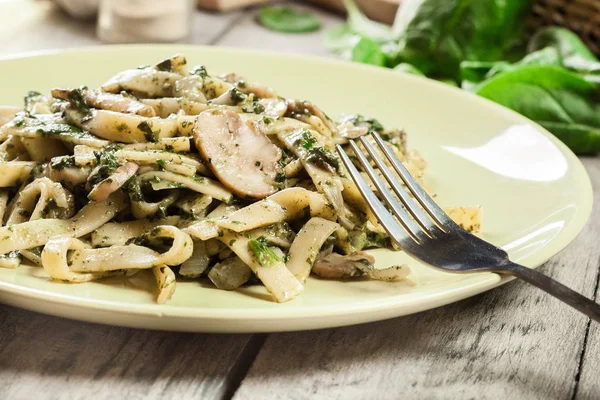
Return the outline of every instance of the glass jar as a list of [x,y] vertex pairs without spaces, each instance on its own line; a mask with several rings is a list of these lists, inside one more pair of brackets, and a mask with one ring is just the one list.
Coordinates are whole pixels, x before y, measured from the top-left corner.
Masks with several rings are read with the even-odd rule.
[[97,35],[102,41],[110,43],[151,43],[162,42],[167,43],[187,41],[191,34],[192,19],[195,8],[195,0],[101,0],[99,10],[97,29]]

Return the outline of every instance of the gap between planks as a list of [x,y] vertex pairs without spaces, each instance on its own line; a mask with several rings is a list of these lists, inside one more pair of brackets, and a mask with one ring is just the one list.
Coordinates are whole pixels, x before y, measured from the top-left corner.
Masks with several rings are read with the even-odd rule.
[[[591,319],[588,319],[583,341],[582,348],[579,360],[579,366],[575,377],[575,381],[572,395],[570,400],[576,399],[578,395],[579,386],[583,369],[585,357],[588,350],[589,332],[590,334],[591,324],[594,323]],[[599,289],[600,277],[600,267],[598,273],[596,277],[593,295],[592,300],[596,302],[598,301],[597,293]]]
[[[260,352],[267,338],[268,334],[252,334],[250,338],[235,362],[224,382],[224,391],[221,400],[227,400],[232,399],[244,380],[256,358]],[[216,46],[229,33],[234,30],[239,23],[248,18],[253,18],[254,12],[252,8],[248,7],[235,17],[211,40],[206,44]]]
[[[314,38],[291,36],[286,37],[284,46],[281,38],[277,37],[271,32],[264,30],[253,21],[255,9],[247,9],[221,32],[210,44],[232,46],[265,48],[322,55],[320,49],[313,46],[321,44]],[[326,330],[319,333],[305,333],[262,335],[258,338],[254,336],[245,348],[232,373],[228,378],[227,391],[224,398],[230,398],[235,395],[242,396],[250,394],[247,390],[238,390],[252,381],[245,381],[251,371],[255,369],[259,357],[264,363],[264,356],[273,360],[272,352],[267,351],[265,356],[265,350],[269,350],[270,345],[264,346],[265,341],[280,341],[281,337],[301,337],[305,335],[321,335],[328,336],[337,330]],[[589,340],[590,325],[589,320],[579,332],[581,336],[581,344],[573,360],[574,380],[570,389],[571,398],[577,397],[579,380],[581,376],[584,359],[590,350],[587,344]],[[327,25],[341,21],[333,16],[319,13]],[[600,276],[600,270],[596,268],[594,276],[594,291],[586,295],[591,296],[598,288],[598,280]],[[594,168],[598,163],[597,159],[588,159],[586,164],[588,168]],[[348,330],[360,330],[361,327],[347,327]],[[409,319],[421,320],[417,315]],[[390,321],[382,324],[396,324]],[[462,308],[459,304],[452,308]],[[293,390],[287,394],[294,395]],[[516,379],[520,378],[517,373]]]

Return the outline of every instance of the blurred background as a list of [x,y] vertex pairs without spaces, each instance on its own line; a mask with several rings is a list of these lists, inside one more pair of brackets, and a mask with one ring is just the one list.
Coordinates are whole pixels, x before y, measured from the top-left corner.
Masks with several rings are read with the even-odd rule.
[[0,57],[31,51],[119,43],[184,43],[265,49],[339,58],[430,78],[474,93],[510,108],[541,124],[579,154],[596,154],[600,149],[600,61],[600,0],[314,0],[273,2],[262,0],[0,0]]

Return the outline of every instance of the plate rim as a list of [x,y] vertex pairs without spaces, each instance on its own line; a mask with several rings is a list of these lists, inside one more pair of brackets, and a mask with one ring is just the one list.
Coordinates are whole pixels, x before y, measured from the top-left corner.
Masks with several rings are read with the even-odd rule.
[[[166,330],[204,332],[280,332],[298,330],[293,326],[298,326],[302,329],[320,329],[366,323],[412,314],[450,304],[493,289],[515,279],[491,273],[478,273],[489,275],[489,279],[479,281],[471,291],[462,286],[455,297],[443,292],[427,295],[428,302],[418,298],[404,303],[399,313],[391,312],[398,307],[395,298],[383,298],[351,306],[337,305],[320,308],[305,307],[273,309],[253,308],[219,308],[187,307],[151,304],[134,304],[117,301],[90,299],[50,292],[0,281],[0,302],[42,313],[72,319],[109,325],[148,329],[149,324],[139,323],[146,318],[158,317],[158,321],[200,322],[209,319],[233,322],[243,319],[247,322],[272,322],[284,319],[288,327],[278,326],[259,329],[227,327],[199,329],[166,325],[157,329]],[[140,51],[173,50],[180,53],[189,50],[210,53],[231,53],[280,58],[286,58],[359,71],[364,70],[382,74],[399,75],[398,71],[321,56],[258,49],[188,44],[114,44],[110,45],[58,48],[21,52],[0,56],[0,61],[21,60],[47,56],[59,56],[66,53],[96,53],[132,50]],[[580,158],[557,138],[539,124],[510,109],[470,92],[425,77],[399,72],[407,79],[416,80],[425,85],[431,85],[440,90],[447,90],[485,104],[509,119],[533,126],[555,145],[564,156],[568,157],[571,166],[580,170],[580,179],[585,192],[581,198],[581,213],[570,222],[574,224],[559,242],[554,242],[553,255],[529,266],[535,268],[548,261],[565,248],[579,235],[589,219],[593,204],[593,190],[590,177]],[[388,314],[383,318],[363,320],[346,315],[347,323],[323,323],[310,327],[304,327],[305,320],[313,318],[324,318],[334,313],[350,313],[357,318],[370,311]],[[28,303],[37,301],[70,307],[78,311],[93,310],[88,319],[82,313],[75,316],[46,306],[44,310],[28,307]],[[111,314],[136,317],[130,321],[123,321],[118,324],[98,319],[96,315]],[[285,318],[289,311],[293,312],[293,318]],[[401,312],[412,305],[413,311]]]

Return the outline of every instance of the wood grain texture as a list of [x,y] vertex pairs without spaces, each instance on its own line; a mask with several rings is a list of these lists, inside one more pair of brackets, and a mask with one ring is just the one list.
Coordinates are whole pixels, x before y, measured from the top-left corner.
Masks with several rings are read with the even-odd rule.
[[[583,354],[580,374],[575,398],[583,400],[594,399],[600,398],[600,324],[590,321]],[[596,239],[596,245],[590,250],[590,263],[594,263],[600,267],[600,253],[598,244],[600,241],[600,213],[596,212],[591,218],[593,220],[591,224],[594,228],[592,234]],[[597,158],[583,160],[592,178],[593,182],[596,186],[600,186],[600,160]],[[596,279],[596,286],[595,301],[598,302],[600,298],[599,276]],[[595,196],[595,205],[598,209],[599,197]]]
[[[570,399],[574,393],[584,339],[588,325],[588,319],[564,304],[524,282],[511,282],[503,287],[449,306],[408,317],[366,325],[310,332],[270,335],[234,399],[263,399],[268,387],[269,398],[288,399],[350,399],[373,398],[383,399],[460,398],[494,399],[507,398],[530,399]],[[600,233],[600,204],[596,202],[592,217],[584,230],[570,246],[541,267],[545,273],[590,297],[596,287],[600,249],[597,244]],[[599,398],[598,383],[598,326],[594,326],[590,333],[583,371],[578,388],[581,398]],[[600,194],[600,158],[584,160],[592,178],[596,199]]]
[[152,331],[119,328],[68,320],[25,311],[2,305],[0,311],[0,398],[15,400],[38,399],[170,399],[211,399],[222,398],[228,387],[227,377],[233,373],[237,360],[249,342],[250,335],[210,335]]
[[[227,397],[231,387],[237,387],[257,349],[255,340],[249,335],[204,335],[127,329],[79,322],[48,316],[0,305],[0,398],[13,399],[131,399],[217,399]],[[0,55],[46,49],[99,45],[94,24],[69,18],[48,1],[10,0],[0,6],[3,23],[0,27]],[[205,44],[215,41],[240,14],[236,13],[217,15],[196,12],[191,42]]]

